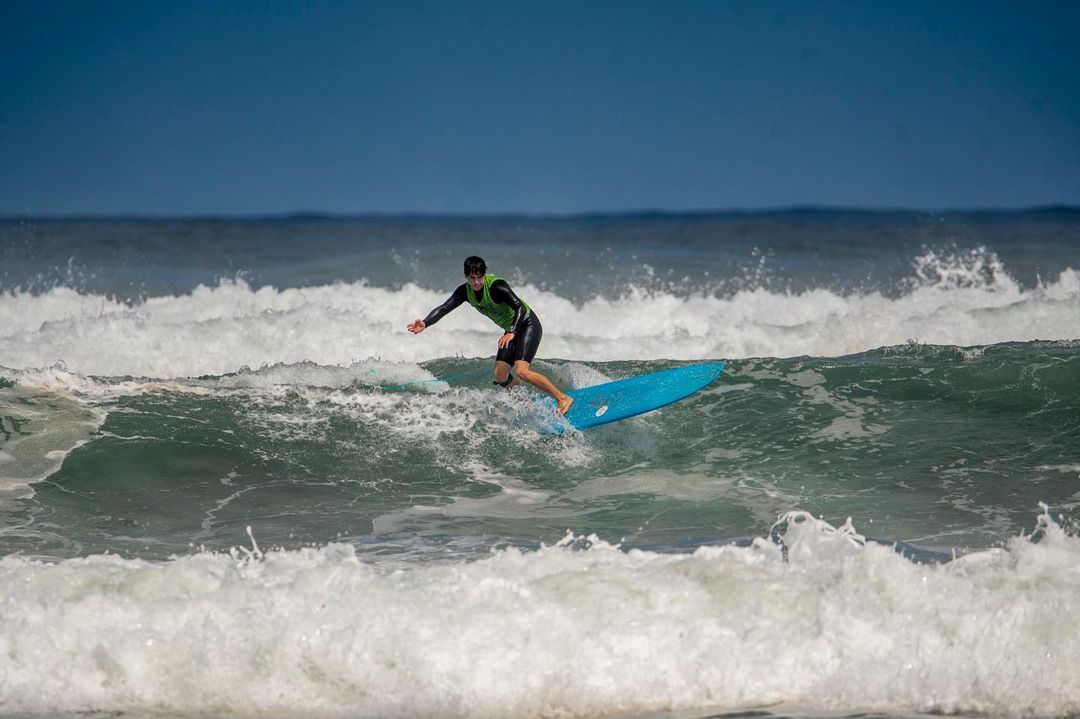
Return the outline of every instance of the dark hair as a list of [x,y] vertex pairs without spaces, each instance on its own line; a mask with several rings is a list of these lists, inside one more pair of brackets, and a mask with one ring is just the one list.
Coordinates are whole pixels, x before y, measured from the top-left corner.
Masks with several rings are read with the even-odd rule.
[[486,274],[486,264],[484,260],[477,256],[470,256],[464,260],[464,271],[465,275],[476,274]]

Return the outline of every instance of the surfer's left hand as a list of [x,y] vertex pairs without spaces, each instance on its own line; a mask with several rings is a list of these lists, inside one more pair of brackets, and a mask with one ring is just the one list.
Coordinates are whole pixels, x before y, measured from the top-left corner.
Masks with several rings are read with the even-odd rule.
[[497,346],[501,349],[505,349],[513,340],[516,335],[512,332],[506,332],[500,339]]

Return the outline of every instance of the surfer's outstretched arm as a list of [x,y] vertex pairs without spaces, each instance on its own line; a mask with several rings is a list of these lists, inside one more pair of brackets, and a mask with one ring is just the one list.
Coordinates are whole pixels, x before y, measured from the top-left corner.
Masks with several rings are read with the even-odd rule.
[[434,324],[445,315],[467,301],[467,292],[464,284],[461,284],[445,302],[435,308],[422,320],[418,319],[408,325],[406,329],[415,334],[420,334],[425,328]]

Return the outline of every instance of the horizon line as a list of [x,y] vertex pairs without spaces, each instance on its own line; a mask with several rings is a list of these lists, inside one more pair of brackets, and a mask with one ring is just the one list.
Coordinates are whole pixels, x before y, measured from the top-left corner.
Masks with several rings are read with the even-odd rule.
[[576,220],[627,218],[661,218],[730,216],[805,215],[822,213],[875,215],[886,214],[926,215],[1016,214],[1080,213],[1080,205],[1064,202],[1012,207],[977,207],[924,208],[905,206],[890,207],[886,206],[866,207],[839,205],[798,204],[756,208],[698,209],[679,210],[651,208],[631,210],[597,210],[574,212],[530,211],[483,211],[471,212],[411,211],[369,211],[347,212],[308,210],[245,213],[211,212],[207,213],[131,212],[12,213],[0,213],[0,221],[38,220],[43,221],[117,220],[122,221],[174,221],[178,220],[227,221],[400,219],[405,220],[499,220],[522,219],[547,220]]

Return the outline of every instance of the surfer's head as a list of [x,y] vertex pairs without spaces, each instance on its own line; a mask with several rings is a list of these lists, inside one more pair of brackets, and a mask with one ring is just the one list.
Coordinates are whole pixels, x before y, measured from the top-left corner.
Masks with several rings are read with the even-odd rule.
[[467,280],[472,286],[475,292],[483,288],[485,275],[487,270],[485,261],[481,258],[477,256],[470,256],[464,260],[464,273]]

